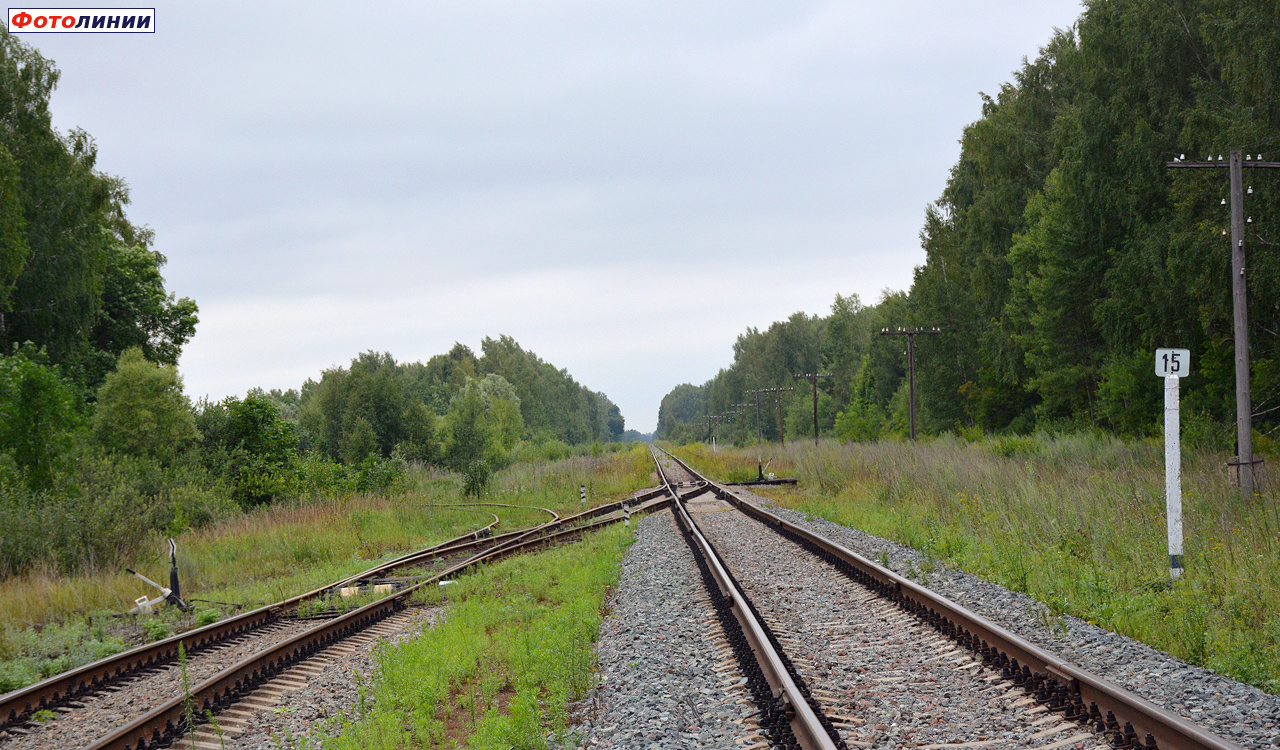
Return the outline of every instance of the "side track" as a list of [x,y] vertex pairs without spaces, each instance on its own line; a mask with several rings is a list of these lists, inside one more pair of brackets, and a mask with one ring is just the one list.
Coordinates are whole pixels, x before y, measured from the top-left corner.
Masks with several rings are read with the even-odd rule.
[[[291,667],[402,610],[414,591],[480,564],[522,552],[576,539],[585,533],[623,519],[630,509],[649,510],[670,501],[661,488],[564,518],[548,510],[554,520],[536,527],[493,537],[494,522],[463,537],[390,561],[307,594],[81,668],[0,698],[0,707],[9,717],[10,732],[35,743],[32,747],[49,746],[38,737],[44,726],[24,721],[35,710],[58,707],[59,722],[89,723],[102,734],[89,748],[124,748],[131,750],[166,746],[187,732],[191,724],[223,710]],[[379,579],[393,570],[421,565],[432,560],[462,555],[465,559],[361,608],[317,622],[291,618],[298,605],[341,588]],[[209,651],[188,661],[184,669],[175,663],[179,643],[193,651]],[[157,707],[155,695],[166,697]],[[111,716],[111,705],[120,710]]]

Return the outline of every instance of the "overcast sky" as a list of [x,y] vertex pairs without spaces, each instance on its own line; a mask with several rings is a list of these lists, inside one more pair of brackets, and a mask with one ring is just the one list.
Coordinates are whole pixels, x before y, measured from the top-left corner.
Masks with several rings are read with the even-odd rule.
[[735,336],[798,311],[825,314],[837,292],[873,302],[883,288],[904,289],[924,257],[918,237],[926,205],[937,198],[958,155],[961,129],[981,115],[980,92],[993,93],[1060,28],[1071,27],[1082,8],[1071,0],[852,2],[467,2],[250,4],[185,2],[157,7],[154,34],[22,35],[63,71],[52,109],[58,129],[85,128],[99,143],[99,167],[131,185],[133,221],[154,228],[170,290],[198,301],[201,322],[180,363],[189,396],[218,399],[257,386],[291,388],[371,348],[410,362],[504,333],[619,404],[630,428],[651,431],[661,397],[679,382],[702,383],[731,362]]

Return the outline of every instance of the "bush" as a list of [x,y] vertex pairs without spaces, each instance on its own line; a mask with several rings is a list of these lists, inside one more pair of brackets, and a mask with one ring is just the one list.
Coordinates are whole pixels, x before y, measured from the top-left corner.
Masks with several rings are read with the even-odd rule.
[[107,454],[85,448],[74,461],[74,471],[64,478],[63,486],[55,490],[31,492],[24,485],[4,480],[0,471],[0,574],[13,575],[41,562],[66,572],[88,566],[111,566],[126,552],[158,532],[173,534],[230,515],[235,509],[204,469],[192,463],[163,467],[156,460]]
[[1005,457],[1027,457],[1039,455],[1043,449],[1041,443],[1037,438],[1018,436],[1004,436],[997,439],[991,448],[994,452]]
[[197,627],[202,627],[207,626],[219,621],[223,615],[216,609],[201,609],[195,617],[195,623]]
[[153,617],[142,622],[142,628],[146,634],[149,641],[153,642],[161,640],[168,637],[172,634],[172,628],[169,622]]
[[480,496],[488,484],[492,471],[488,462],[482,458],[469,463],[464,472],[464,481],[463,492],[469,496]]

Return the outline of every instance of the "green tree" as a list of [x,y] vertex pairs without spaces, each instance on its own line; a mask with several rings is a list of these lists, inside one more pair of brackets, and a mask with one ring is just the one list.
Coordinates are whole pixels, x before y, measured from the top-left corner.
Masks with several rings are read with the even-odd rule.
[[56,471],[69,455],[75,434],[83,425],[78,390],[60,375],[59,368],[49,364],[43,352],[29,345],[0,358],[0,453],[8,454],[22,471],[28,486],[32,491],[51,489],[54,485]]
[[91,336],[92,347],[99,357],[115,357],[129,347],[139,347],[150,361],[176,366],[182,347],[194,334],[198,320],[196,304],[188,298],[175,299],[174,295],[166,292],[160,270],[166,261],[163,255],[141,244],[127,245],[110,236],[107,243],[108,262],[98,319]]
[[22,205],[19,166],[6,147],[0,145],[0,340],[4,340],[5,314],[9,309],[15,285],[24,268],[30,253],[26,238],[26,224],[22,212]]
[[197,419],[203,438],[203,456],[209,469],[226,477],[232,486],[232,496],[243,509],[284,498],[293,486],[297,476],[297,453],[298,439],[291,423],[281,419],[277,405],[267,396],[250,392],[243,400],[231,396],[216,404],[203,404]]
[[97,442],[108,450],[136,456],[170,460],[185,446],[197,438],[198,433],[189,399],[182,393],[182,381],[175,366],[156,364],[147,360],[139,347],[126,350],[121,354],[115,371],[107,375],[97,392],[97,401],[92,420],[92,431]]
[[[487,473],[492,464],[488,461],[492,457],[493,445],[490,427],[486,418],[484,401],[478,388],[467,388],[457,397],[445,418],[446,437],[444,459],[447,466],[465,474],[484,474],[487,482]],[[483,487],[483,480],[478,486]]]

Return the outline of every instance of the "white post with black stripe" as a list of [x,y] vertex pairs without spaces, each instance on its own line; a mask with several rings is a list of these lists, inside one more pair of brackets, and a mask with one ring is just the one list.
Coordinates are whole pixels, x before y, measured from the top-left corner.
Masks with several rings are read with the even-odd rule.
[[586,502],[587,496],[586,489],[585,485],[580,485],[580,504],[584,506]]
[[1183,537],[1181,484],[1179,379],[1189,373],[1190,353],[1188,349],[1157,349],[1155,357],[1155,374],[1164,379],[1164,426],[1167,529],[1170,572],[1171,578],[1176,579],[1183,573]]

